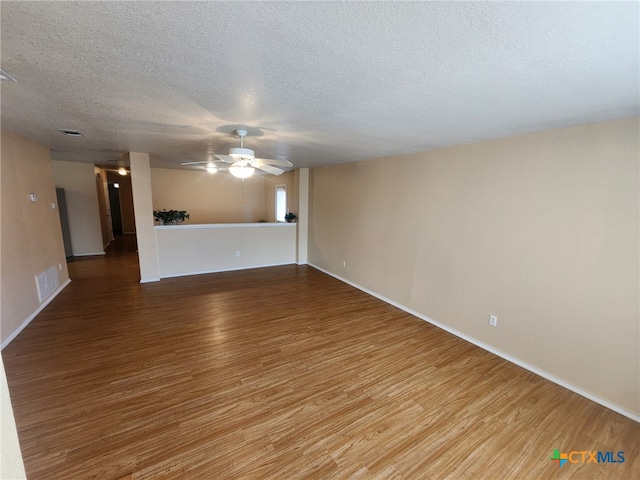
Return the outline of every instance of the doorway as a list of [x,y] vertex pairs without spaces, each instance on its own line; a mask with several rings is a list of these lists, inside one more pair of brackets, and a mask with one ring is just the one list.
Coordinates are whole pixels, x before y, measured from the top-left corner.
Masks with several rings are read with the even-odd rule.
[[112,230],[114,235],[123,235],[123,229],[122,214],[120,192],[120,187],[119,183],[113,182],[108,182],[108,192],[111,215]]
[[112,230],[110,204],[109,203],[107,179],[105,170],[97,167],[95,168],[96,186],[98,194],[98,199],[103,243],[103,248],[106,248],[113,239],[113,234]]
[[135,217],[133,203],[133,194],[130,174],[127,170],[127,175],[123,175],[117,171],[113,170],[107,170],[107,179],[109,195],[109,202],[111,207],[112,217],[111,219],[115,235],[135,235]]

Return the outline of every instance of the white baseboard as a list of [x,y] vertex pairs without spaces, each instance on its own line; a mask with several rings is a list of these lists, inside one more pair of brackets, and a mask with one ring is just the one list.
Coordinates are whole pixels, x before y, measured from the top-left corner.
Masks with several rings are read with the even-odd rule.
[[226,272],[243,270],[261,268],[289,265],[295,264],[295,262],[284,262],[286,263],[263,264],[250,266],[246,266],[233,268],[220,269],[200,271],[184,273],[176,274],[160,275],[160,279],[182,277],[187,276]]
[[73,257],[95,256],[100,255],[105,255],[105,252],[103,251],[99,252],[95,252],[83,253],[79,254],[73,253]]
[[499,350],[462,332],[434,320],[416,311],[342,277],[320,267],[310,262],[308,265],[387,303],[450,333],[500,357],[550,381],[584,397],[630,419],[640,423],[640,415],[634,413],[563,380],[550,373]]
[[4,349],[23,329],[27,327],[30,322],[56,297],[65,287],[71,283],[71,279],[67,279],[65,282],[40,304],[38,308],[8,337],[0,344],[0,350]]
[[162,279],[159,277],[153,277],[151,278],[145,279],[141,279],[140,282],[142,284],[156,282],[160,281]]

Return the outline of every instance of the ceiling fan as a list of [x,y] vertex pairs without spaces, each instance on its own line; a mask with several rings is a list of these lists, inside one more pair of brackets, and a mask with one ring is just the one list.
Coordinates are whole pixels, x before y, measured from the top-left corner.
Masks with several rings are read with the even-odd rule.
[[[279,167],[293,167],[292,163],[286,160],[281,160],[257,158],[253,149],[244,148],[243,141],[247,134],[247,130],[239,129],[234,132],[240,139],[241,143],[240,147],[231,148],[228,155],[214,154],[217,159],[225,163],[230,164],[228,171],[237,178],[244,179],[249,177],[258,169],[267,173],[275,175],[280,175],[285,171]],[[200,161],[198,162],[183,162],[182,165],[208,164],[206,168],[210,173],[214,173],[218,170],[213,161]]]

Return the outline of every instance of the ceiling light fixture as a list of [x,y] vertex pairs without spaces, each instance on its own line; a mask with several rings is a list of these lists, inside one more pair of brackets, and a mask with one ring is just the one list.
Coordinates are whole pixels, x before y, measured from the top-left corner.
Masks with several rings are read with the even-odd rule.
[[116,189],[119,189],[120,187],[119,183],[113,183],[113,187]]
[[122,167],[118,169],[118,173],[123,176],[126,176],[127,174],[127,170],[124,168]]
[[246,161],[238,161],[230,166],[228,170],[234,177],[238,178],[243,180],[252,176],[256,169],[247,165]]
[[206,169],[210,174],[214,174],[219,170],[213,164],[209,164],[210,165],[207,165]]
[[251,166],[251,161],[255,159],[255,153],[253,149],[244,148],[243,141],[247,133],[247,130],[236,130],[236,134],[240,137],[242,147],[230,148],[228,156],[237,161],[229,167],[228,171],[235,177],[243,180],[252,176],[255,171],[255,168]]

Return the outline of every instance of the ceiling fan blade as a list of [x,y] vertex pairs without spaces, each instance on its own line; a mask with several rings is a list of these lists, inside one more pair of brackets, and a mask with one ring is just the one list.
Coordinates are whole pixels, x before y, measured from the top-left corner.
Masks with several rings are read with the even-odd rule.
[[191,162],[183,162],[180,164],[184,166],[187,165],[194,165],[207,163],[207,161],[195,161]]
[[218,154],[214,154],[215,157],[222,161],[226,163],[235,163],[236,161],[237,160],[228,155]]
[[251,166],[268,173],[275,175],[280,175],[285,172],[282,169],[269,165],[262,163],[256,162],[252,162]]
[[290,161],[286,160],[267,159],[261,158],[254,159],[265,164],[284,167],[293,167],[293,165]]

